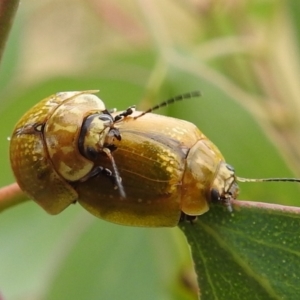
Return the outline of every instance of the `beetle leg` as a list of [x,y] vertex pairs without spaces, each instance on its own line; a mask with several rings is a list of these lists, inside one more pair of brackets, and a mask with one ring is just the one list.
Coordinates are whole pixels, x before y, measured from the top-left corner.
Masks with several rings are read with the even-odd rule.
[[107,168],[105,168],[101,166],[97,166],[84,178],[79,181],[83,182],[86,181],[91,178],[93,178],[101,174],[111,179],[112,179],[112,181],[115,185],[115,177],[112,172],[112,171]]
[[121,113],[116,116],[115,115],[114,122],[115,122],[119,121],[124,118],[132,114],[135,110],[135,105],[128,107],[125,111]]
[[101,166],[97,166],[84,177],[80,179],[80,182],[85,182],[91,178],[93,178],[99,175],[100,174],[102,174],[108,177],[113,177],[113,176],[112,172],[108,169]]
[[190,222],[191,225],[195,225],[194,224],[197,220],[197,216],[194,216],[188,215],[183,212],[181,212],[180,219],[179,218],[179,223],[182,222]]
[[117,166],[113,157],[110,150],[108,148],[104,148],[103,151],[103,153],[104,151],[110,160],[113,168],[113,170],[114,176],[116,180],[116,185],[119,190],[120,195],[122,198],[126,198],[126,196],[123,185],[122,184],[120,175],[119,177],[119,172]]
[[231,202],[232,198],[233,197],[229,197],[225,199],[224,202],[225,206],[226,206],[229,213],[233,213],[233,210]]
[[96,177],[101,174],[110,179],[116,190],[118,187],[118,182],[121,182],[121,177],[117,178],[117,176],[113,174],[113,172],[107,168],[105,168],[101,166],[97,166],[86,176],[80,180],[80,182],[84,182],[90,179]]

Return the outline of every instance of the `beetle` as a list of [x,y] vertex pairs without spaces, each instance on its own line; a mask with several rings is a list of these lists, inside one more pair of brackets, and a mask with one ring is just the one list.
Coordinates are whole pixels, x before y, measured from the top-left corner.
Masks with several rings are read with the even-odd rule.
[[[193,124],[186,121],[164,116],[149,113],[138,119],[134,119],[141,113],[136,111],[116,125],[122,137],[120,141],[115,141],[116,149],[113,154],[120,174],[126,195],[125,199],[119,199],[117,190],[113,189],[107,178],[96,176],[87,181],[78,184],[77,189],[80,196],[78,202],[85,208],[96,216],[109,221],[125,225],[154,227],[178,225],[182,212],[187,215],[198,216],[208,211],[210,200],[220,200],[226,204],[230,198],[237,198],[238,188],[235,182],[234,170],[226,164],[222,155],[215,145]],[[102,160],[101,164],[108,168],[110,163]]]
[[92,94],[98,91],[82,91],[80,92],[64,92],[55,94],[43,100],[30,109],[17,123],[11,138],[10,147],[10,161],[17,182],[21,188],[50,214],[55,214],[59,213],[78,199],[78,194],[74,187],[75,182],[84,181],[100,173],[113,178],[123,197],[125,196],[117,173],[113,174],[109,169],[105,169],[95,165],[93,161],[96,157],[93,150],[96,146],[98,153],[107,156],[113,161],[110,151],[110,143],[121,138],[118,130],[113,127],[114,119],[106,109],[102,100]]
[[232,212],[230,201],[238,196],[239,189],[236,181],[300,181],[300,179],[288,178],[248,179],[236,176],[233,167],[226,163],[220,151],[195,125],[190,122],[165,116],[153,114],[153,110],[179,100],[199,96],[199,92],[184,94],[166,101],[143,112],[135,111],[133,105],[124,111],[117,112],[107,110],[102,100],[90,93],[95,91],[57,93],[43,100],[26,113],[17,124],[11,137],[10,152],[11,165],[17,181],[21,188],[50,214],[57,214],[73,203],[77,202],[94,215],[105,220],[124,225],[150,227],[175,226],[186,216],[191,219],[208,211],[210,202],[215,201],[225,204]]

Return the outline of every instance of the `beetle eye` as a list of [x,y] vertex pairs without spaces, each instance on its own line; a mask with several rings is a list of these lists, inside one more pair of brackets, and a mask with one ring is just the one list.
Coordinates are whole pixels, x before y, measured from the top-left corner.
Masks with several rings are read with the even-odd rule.
[[232,165],[226,164],[226,168],[230,171],[235,172],[235,171],[234,167],[230,166]]
[[113,122],[112,116],[109,114],[103,114],[99,116],[99,120],[103,121],[104,124],[108,126],[110,126]]
[[220,195],[218,190],[213,188],[211,191],[211,201],[214,202],[218,202],[220,199]]

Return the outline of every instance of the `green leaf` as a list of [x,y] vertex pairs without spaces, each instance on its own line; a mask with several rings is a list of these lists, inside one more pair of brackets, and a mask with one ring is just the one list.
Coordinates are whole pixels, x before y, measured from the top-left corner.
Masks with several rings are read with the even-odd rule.
[[230,213],[223,207],[219,205],[213,205],[209,212],[199,217],[194,224],[182,223],[179,227],[184,231],[191,246],[194,260],[197,271],[202,300],[217,299],[244,299],[298,299],[300,292],[300,270],[299,266],[300,252],[300,209],[292,207],[252,202],[235,201],[234,212]]
[[[5,299],[144,299],[174,299],[180,284],[179,278],[181,270],[191,267],[188,250],[185,243],[184,238],[178,228],[168,229],[161,229],[136,228],[120,226],[99,220],[86,212],[78,205],[74,205],[55,217],[48,215],[33,202],[27,202],[1,214],[0,223],[0,280],[1,284],[0,292]],[[186,294],[181,299],[189,300],[194,298]],[[170,297],[171,291],[174,296]]]

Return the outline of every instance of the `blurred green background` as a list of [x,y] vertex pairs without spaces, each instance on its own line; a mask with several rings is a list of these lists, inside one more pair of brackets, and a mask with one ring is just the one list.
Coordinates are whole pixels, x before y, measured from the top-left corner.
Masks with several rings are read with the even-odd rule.
[[[234,166],[240,177],[281,177],[300,176],[300,100],[299,44],[300,24],[300,3],[296,1],[244,0],[203,1],[199,0],[134,1],[68,0],[24,0],[19,7],[0,70],[0,144],[1,162],[0,185],[4,186],[14,181],[8,159],[9,137],[16,122],[28,108],[49,95],[59,91],[90,89],[100,89],[99,95],[109,108],[124,109],[136,103],[141,110],[177,94],[200,89],[204,97],[175,104],[157,112],[178,117],[193,122],[219,147],[227,161]],[[33,203],[29,202],[2,213],[0,219],[0,295],[7,299],[193,299],[192,266],[188,247],[179,229],[143,229],[122,227],[96,219],[76,204],[58,216],[50,217]],[[299,185],[286,183],[241,184],[241,199],[300,206]]]

